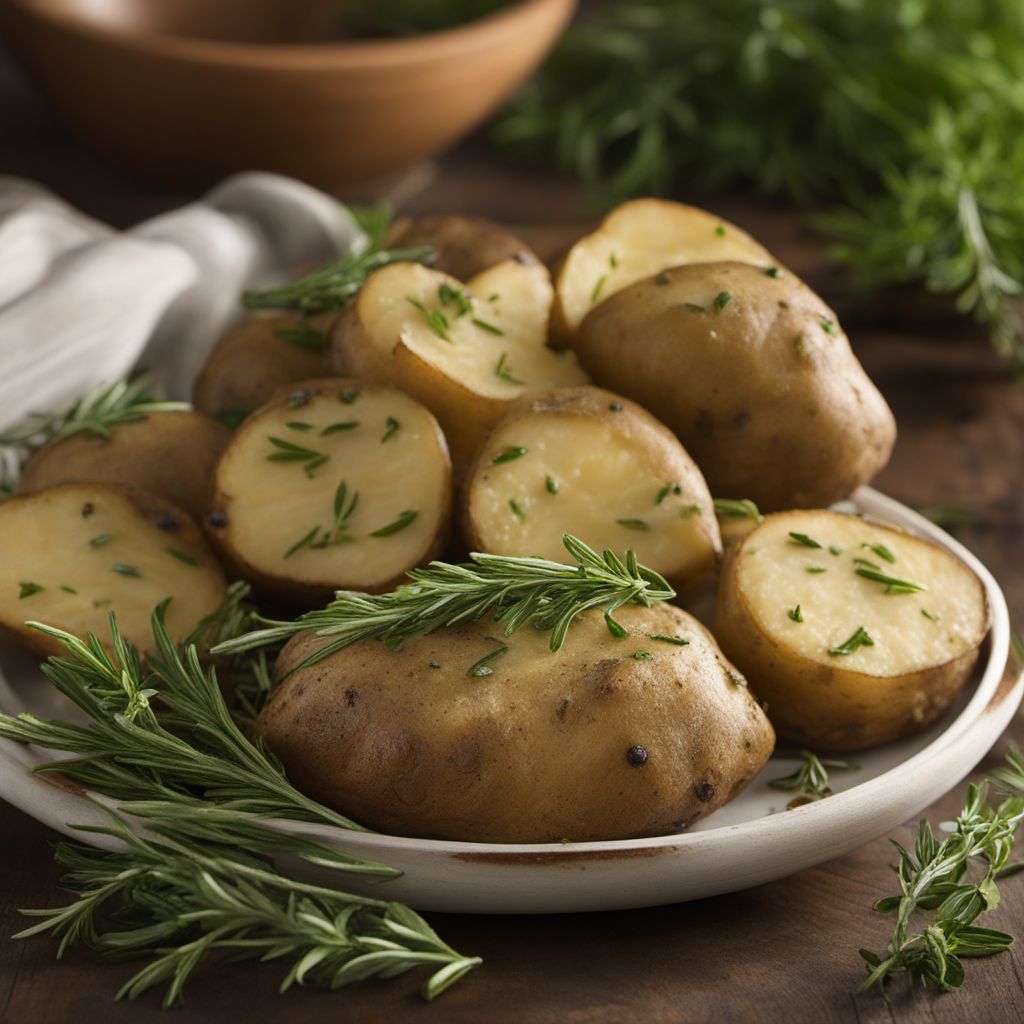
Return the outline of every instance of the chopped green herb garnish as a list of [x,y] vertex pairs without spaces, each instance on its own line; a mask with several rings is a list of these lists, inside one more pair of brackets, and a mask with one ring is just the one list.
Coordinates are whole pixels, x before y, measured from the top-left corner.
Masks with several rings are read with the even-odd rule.
[[547,474],[545,482],[546,489],[550,494],[555,495],[559,493],[559,486],[556,480],[551,476]]
[[791,531],[788,535],[793,542],[799,545],[814,549],[821,549],[822,545],[805,534]]
[[810,356],[810,351],[807,336],[802,333],[797,335],[795,342],[796,351],[799,358],[803,361],[809,360]]
[[591,295],[591,304],[595,304],[597,302],[607,280],[607,275],[601,275],[595,285]]
[[681,494],[682,490],[680,485],[676,483],[670,483],[664,485],[658,492],[655,499],[655,504],[661,504],[667,496],[671,493],[677,496]]
[[418,517],[418,512],[414,510],[407,510],[402,512],[396,520],[385,526],[377,530],[370,533],[370,537],[384,537],[392,535],[408,527]]
[[303,407],[309,403],[311,397],[309,392],[303,389],[299,389],[291,393],[288,397],[288,403],[290,407],[295,408]]
[[866,548],[872,551],[885,561],[894,564],[897,560],[888,548],[881,544],[870,544],[865,542],[861,544],[861,548]]
[[511,384],[522,385],[526,383],[522,380],[514,376],[511,368],[507,363],[507,352],[502,352],[497,363],[495,370],[495,375]]
[[680,509],[679,514],[681,519],[687,519],[695,515],[700,513],[702,507],[698,504],[691,504]]
[[508,644],[503,642],[492,636],[487,636],[484,638],[500,645],[493,650],[485,655],[470,667],[468,675],[472,677],[483,677],[492,674],[493,669],[488,663],[508,650]]
[[58,588],[62,591],[69,594],[75,595],[79,594],[77,590],[67,585],[62,585]]
[[304,547],[310,545],[318,533],[320,528],[315,525],[311,530],[290,547],[283,555],[283,559],[288,559]]
[[279,450],[266,455],[267,461],[284,462],[311,462],[315,460],[322,460],[327,457],[312,449],[305,448],[280,438],[269,436],[268,441]]
[[875,571],[880,571],[880,566],[875,562],[859,557],[854,557],[853,560],[854,564],[858,564]]
[[919,592],[928,590],[928,586],[911,581],[890,576],[874,569],[860,567],[854,570],[856,574],[864,578],[885,585],[885,593],[895,595]]
[[652,660],[653,656],[651,653],[642,649],[634,652],[633,657],[634,660]]
[[359,393],[356,389],[344,389],[339,394],[339,401],[344,404],[351,405],[358,399]]
[[430,329],[439,337],[447,342],[452,344],[452,340],[448,332],[450,325],[446,316],[439,310],[430,310],[419,300],[411,296],[407,296],[406,301],[421,313]]
[[94,548],[102,546],[109,542],[112,538],[112,534],[107,533],[96,536],[88,541],[89,545]]
[[675,635],[653,634],[646,634],[647,637],[652,640],[669,644],[676,646],[687,646],[691,643],[688,639]]
[[824,567],[820,566],[814,564],[805,566],[805,572],[812,574],[817,574],[826,572],[828,570]]
[[706,312],[706,308],[702,305],[697,304],[690,302],[684,303],[684,308],[691,313],[702,313]]
[[507,463],[517,459],[523,456],[528,452],[527,448],[519,446],[509,446],[492,459],[492,464],[495,465]]
[[521,519],[525,519],[527,513],[515,499],[510,499],[508,503],[510,509],[514,515]]
[[726,290],[718,294],[714,300],[714,304],[716,311],[721,312],[728,304],[732,298],[732,294]]
[[618,265],[618,258],[616,252],[612,251],[609,256],[609,265],[611,269],[616,269]]
[[284,424],[290,429],[302,432],[313,430],[313,424],[300,421],[289,421]]
[[329,436],[338,433],[355,429],[360,425],[360,421],[341,421],[329,425],[323,428],[320,432],[320,436]]
[[499,301],[500,297],[499,293],[495,292],[488,296],[487,302],[492,303]]
[[831,319],[824,316],[819,317],[820,324],[825,333],[831,336],[837,336],[837,328],[835,322]]
[[801,623],[804,621],[802,616],[801,605],[797,604],[794,608],[790,609],[787,613],[788,617],[794,622]]
[[767,276],[771,278],[781,278],[781,272],[778,267],[772,266],[764,269],[763,273]]
[[838,556],[842,554],[843,548],[837,545],[830,545],[829,548],[830,553],[834,556]]
[[457,308],[456,316],[460,317],[471,311],[472,307],[471,301],[465,293],[460,289],[452,288],[447,282],[443,282],[439,287],[439,298],[443,305],[455,304]]
[[24,599],[45,590],[45,587],[30,581],[20,581],[19,600]]
[[192,556],[173,547],[169,547],[164,550],[173,557],[186,564],[193,566],[197,566],[198,564],[197,560]]
[[472,317],[472,323],[487,332],[496,336],[504,336],[506,332],[497,326],[489,322],[477,317]]
[[381,438],[381,443],[385,443],[393,437],[400,428],[400,424],[398,420],[391,416],[386,417],[386,428]]
[[141,577],[142,575],[141,571],[135,566],[129,564],[115,563],[112,567],[113,571],[122,575],[133,577]]
[[763,517],[754,503],[748,499],[735,500],[714,498],[713,502],[716,515],[720,518],[748,518],[758,522],[763,521]]
[[645,520],[634,518],[626,518],[622,519],[616,519],[615,522],[620,525],[632,529],[646,531],[650,529],[649,525]]
[[609,612],[604,612],[604,620],[609,631],[615,638],[625,638],[628,634],[628,630],[624,627],[616,620],[612,616]]
[[927,609],[922,607],[921,610],[921,614],[926,618],[934,622],[939,622],[939,617]]
[[843,643],[828,649],[828,654],[833,657],[850,655],[861,646],[874,646],[874,641],[865,630],[863,626],[859,626],[851,636]]
[[724,225],[719,224],[715,229],[715,234],[720,237],[725,237],[726,231]]

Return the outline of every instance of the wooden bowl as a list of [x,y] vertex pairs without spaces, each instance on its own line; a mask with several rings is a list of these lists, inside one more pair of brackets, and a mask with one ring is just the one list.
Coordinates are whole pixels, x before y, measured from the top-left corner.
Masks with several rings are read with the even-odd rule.
[[171,184],[195,187],[243,169],[275,170],[329,188],[390,173],[446,148],[481,122],[532,72],[555,42],[572,13],[575,0],[523,0],[458,28],[401,39],[327,42],[331,17],[337,17],[338,0],[0,0],[0,27],[26,71],[76,131],[106,157],[125,168]]

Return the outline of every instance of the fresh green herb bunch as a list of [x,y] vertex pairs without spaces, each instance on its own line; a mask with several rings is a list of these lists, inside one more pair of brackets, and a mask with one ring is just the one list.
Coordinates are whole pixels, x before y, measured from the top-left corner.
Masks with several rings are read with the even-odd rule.
[[568,533],[562,540],[575,565],[567,565],[540,558],[471,553],[469,563],[455,565],[437,562],[409,573],[412,582],[380,596],[341,590],[326,608],[307,612],[291,623],[266,620],[266,627],[217,645],[212,653],[232,655],[282,643],[295,634],[311,630],[328,642],[298,667],[308,666],[357,641],[370,638],[395,641],[444,628],[472,622],[489,615],[503,625],[506,637],[526,624],[551,633],[550,649],[558,651],[575,616],[594,608],[610,614],[629,602],[646,606],[675,597],[675,593],[658,573],[638,564],[634,550],[627,551],[624,560],[609,550],[599,554]]
[[858,0],[848,3],[825,0],[728,0],[709,5],[691,0],[612,0],[572,28],[541,72],[520,94],[493,129],[499,147],[512,154],[550,161],[587,182],[604,201],[679,188],[723,188],[752,185],[767,194],[838,201],[846,207],[825,221],[839,243],[833,251],[866,287],[922,281],[931,291],[958,294],[960,306],[988,324],[999,351],[1024,359],[1024,326],[1014,302],[1024,284],[1024,206],[1018,200],[1024,170],[1024,7],[1015,0]]
[[126,378],[94,388],[69,406],[56,410],[31,414],[26,422],[0,435],[0,453],[2,457],[3,477],[0,481],[0,490],[9,492],[17,478],[18,471],[31,454],[50,442],[79,433],[90,433],[108,439],[114,427],[141,420],[151,413],[174,411],[188,411],[191,407],[188,403],[159,400],[152,393],[153,381],[147,373],[139,373]]
[[[963,958],[990,956],[1005,950],[1014,942],[1012,935],[975,925],[976,918],[999,903],[997,880],[1024,867],[1020,862],[1010,863],[1016,833],[1024,818],[1024,755],[1013,749],[1004,767],[991,774],[996,784],[1011,795],[997,806],[986,806],[987,785],[969,785],[964,806],[950,834],[940,842],[926,820],[921,822],[912,852],[893,840],[900,857],[896,870],[901,894],[880,900],[874,908],[881,913],[896,914],[893,936],[884,955],[860,950],[869,972],[859,987],[861,991],[883,984],[898,972],[947,992],[960,986],[964,979]],[[914,924],[922,911],[931,914],[915,931]],[[971,872],[972,865],[979,865],[980,871]]]

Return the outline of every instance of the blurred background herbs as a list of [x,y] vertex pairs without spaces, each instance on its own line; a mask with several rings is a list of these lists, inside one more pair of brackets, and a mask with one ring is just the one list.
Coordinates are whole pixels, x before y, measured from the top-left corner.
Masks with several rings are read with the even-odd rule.
[[865,289],[919,282],[932,292],[955,294],[959,309],[985,323],[998,350],[1024,367],[1024,323],[1016,303],[1024,281],[1024,207],[1017,194],[1024,170],[1024,5],[1014,0],[728,0],[709,5],[694,0],[614,0],[589,6],[536,77],[523,89],[493,126],[493,139],[504,155],[544,162],[584,181],[603,206],[634,195],[746,188],[799,203],[832,204],[821,223],[833,239],[831,254],[849,268],[853,282]]

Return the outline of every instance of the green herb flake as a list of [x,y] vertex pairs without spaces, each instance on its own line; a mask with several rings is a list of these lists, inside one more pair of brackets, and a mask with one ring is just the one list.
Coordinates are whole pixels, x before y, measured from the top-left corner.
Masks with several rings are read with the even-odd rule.
[[724,225],[719,224],[715,229],[716,236],[723,237],[727,234]]
[[313,424],[300,421],[289,421],[284,424],[288,428],[296,431],[305,432],[314,429]]
[[861,544],[861,548],[869,549],[885,561],[893,565],[896,561],[896,558],[888,548],[881,544],[870,544],[866,542]]
[[381,438],[381,443],[384,443],[388,441],[396,434],[400,427],[400,422],[392,416],[388,416],[386,419],[386,428]]
[[283,560],[291,557],[303,548],[311,544],[321,528],[314,526],[311,530],[286,550],[282,556]]
[[842,554],[843,548],[837,545],[829,545],[829,550],[832,555],[837,557]]
[[192,556],[173,547],[169,547],[164,550],[173,557],[182,562],[191,566],[198,566],[198,561]]
[[652,640],[676,646],[688,646],[691,642],[687,639],[676,635],[654,634],[646,634],[647,637]]
[[868,647],[876,645],[874,641],[865,630],[863,626],[859,626],[849,638],[841,644],[828,649],[828,653],[831,657],[846,656],[851,654],[859,648],[863,646]]
[[667,483],[658,492],[655,498],[655,504],[660,505],[670,493],[676,496],[681,495],[682,489],[680,485],[676,483]]
[[472,323],[481,329],[490,334],[497,336],[505,336],[505,331],[499,327],[489,322],[477,317],[472,317]]
[[593,289],[590,300],[592,305],[597,303],[603,289],[607,280],[607,274],[600,276]]
[[405,300],[421,313],[432,332],[447,343],[453,343],[449,333],[450,324],[446,316],[439,310],[430,310],[420,301],[414,297],[408,295]]
[[495,370],[496,376],[510,384],[519,385],[525,385],[524,381],[514,376],[513,372],[507,361],[507,352],[502,352],[496,365]]
[[920,609],[922,616],[923,616],[933,622],[937,622],[940,621],[938,616],[924,607]]
[[439,287],[439,298],[442,304],[446,306],[454,303],[456,307],[456,317],[462,317],[471,311],[472,305],[470,300],[463,290],[451,287],[447,282],[443,282]]
[[510,499],[508,503],[510,509],[515,516],[521,519],[526,519],[526,512],[519,503],[514,499]]
[[126,576],[140,578],[142,575],[141,571],[135,566],[129,564],[115,563],[112,567],[113,572]]
[[653,660],[653,655],[645,650],[641,649],[634,652],[632,656],[634,660]]
[[64,592],[73,595],[78,595],[79,592],[74,588],[67,585],[62,585],[58,588]]
[[310,393],[302,388],[291,393],[287,398],[288,403],[291,408],[299,408],[308,405],[311,399]]
[[628,634],[628,630],[612,617],[611,613],[606,611],[604,614],[604,619],[609,632],[613,636],[617,638],[625,638]]
[[812,564],[805,566],[805,571],[810,574],[817,574],[824,573],[828,570],[824,567]]
[[501,452],[492,459],[492,465],[504,464],[515,460],[527,454],[528,449],[520,446],[508,446]]
[[764,520],[755,503],[747,499],[722,499],[716,498],[712,500],[717,518],[747,518],[759,523]]
[[822,315],[818,318],[823,331],[830,336],[835,337],[838,333],[836,323],[832,319]]
[[810,350],[808,338],[804,333],[799,333],[795,340],[795,347],[799,359],[805,362],[810,360]]
[[551,475],[547,475],[545,481],[546,490],[553,495],[557,495],[559,491],[559,484]]
[[323,428],[320,432],[320,436],[330,436],[338,433],[345,432],[355,429],[360,425],[360,421],[340,421],[331,424]]
[[790,620],[801,624],[804,620],[802,614],[801,605],[797,604],[794,608],[788,610],[787,614]]
[[42,592],[47,588],[36,583],[29,581],[20,581],[19,600],[27,598],[37,593]]
[[690,302],[684,303],[684,308],[691,313],[706,313],[706,308],[702,305]]
[[500,293],[495,292],[488,296],[487,301],[490,303],[494,303],[500,301]]
[[728,305],[732,298],[732,294],[726,290],[717,295],[714,301],[714,306],[717,312],[721,312]]
[[650,531],[650,526],[646,521],[636,518],[625,518],[614,520],[617,524],[627,528],[642,531]]
[[774,279],[781,278],[782,274],[779,268],[774,266],[771,266],[764,269],[764,275]]
[[354,389],[343,389],[338,396],[339,400],[342,404],[351,405],[359,398],[359,392]]
[[793,543],[809,548],[816,549],[821,549],[822,545],[805,534],[791,531],[788,535]]
[[886,594],[899,595],[927,591],[928,587],[910,580],[902,579],[890,576],[875,569],[861,567],[854,570],[857,575],[874,582],[884,585]]
[[680,509],[679,514],[680,518],[687,519],[701,512],[701,505],[697,504],[690,504]]
[[414,510],[407,510],[402,512],[396,520],[389,524],[377,530],[370,533],[370,537],[377,537],[377,538],[390,536],[406,528],[414,522],[418,516],[418,512]]
[[108,533],[104,533],[92,538],[88,542],[90,547],[97,548],[107,544],[112,539],[112,535]]
[[487,639],[499,645],[496,648],[481,658],[470,667],[467,674],[471,677],[484,677],[493,673],[493,668],[488,663],[508,650],[508,644],[492,636],[487,636],[483,639]]

